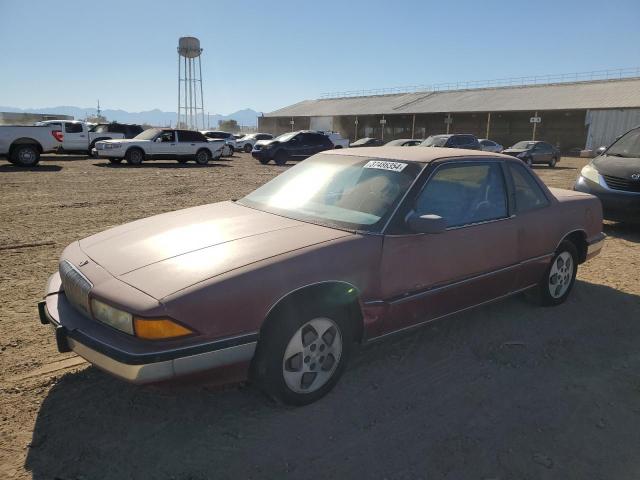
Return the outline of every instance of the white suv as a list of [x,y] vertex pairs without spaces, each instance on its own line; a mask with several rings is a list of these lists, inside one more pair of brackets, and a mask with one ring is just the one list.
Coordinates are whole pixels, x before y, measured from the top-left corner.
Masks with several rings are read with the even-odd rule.
[[237,150],[242,150],[247,153],[251,152],[256,142],[262,140],[271,140],[274,138],[273,135],[265,133],[251,133],[240,137],[235,140]]
[[132,139],[108,140],[96,142],[96,150],[98,157],[107,158],[113,163],[120,163],[124,158],[130,165],[140,165],[144,160],[165,159],[175,159],[180,163],[185,163],[190,160],[195,160],[196,164],[205,165],[212,159],[218,160],[223,152],[220,144],[208,142],[206,138],[200,132],[187,130],[178,130],[159,128],[152,128],[145,131]]

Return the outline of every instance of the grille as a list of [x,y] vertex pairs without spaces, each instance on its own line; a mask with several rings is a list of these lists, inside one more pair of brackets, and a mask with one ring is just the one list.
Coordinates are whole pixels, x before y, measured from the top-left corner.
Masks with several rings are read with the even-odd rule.
[[59,271],[64,292],[68,300],[83,314],[89,315],[89,292],[93,286],[91,282],[69,262],[66,260],[60,263]]
[[625,191],[632,192],[640,192],[640,181],[635,181],[627,179],[620,177],[607,175],[603,175],[603,176],[608,187],[612,189]]

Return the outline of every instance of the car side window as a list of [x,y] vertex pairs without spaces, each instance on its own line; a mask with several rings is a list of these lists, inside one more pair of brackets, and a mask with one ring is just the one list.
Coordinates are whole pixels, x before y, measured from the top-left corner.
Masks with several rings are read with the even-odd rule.
[[82,124],[78,123],[65,123],[65,132],[68,133],[81,133],[83,130]]
[[494,162],[471,164],[467,163],[444,165],[436,170],[417,199],[414,210],[418,215],[433,214],[439,215],[445,219],[448,227],[455,227],[507,217],[508,213],[504,178],[500,164]]
[[509,162],[509,169],[513,183],[515,196],[516,210],[521,213],[547,206],[549,202],[544,193],[529,171],[521,164]]
[[162,142],[175,142],[175,132],[173,131],[165,131],[159,136],[162,140]]

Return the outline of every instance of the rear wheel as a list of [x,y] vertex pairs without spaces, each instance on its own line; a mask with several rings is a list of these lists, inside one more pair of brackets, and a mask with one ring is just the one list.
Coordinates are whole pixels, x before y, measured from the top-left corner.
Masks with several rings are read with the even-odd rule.
[[283,150],[279,150],[275,155],[274,160],[277,165],[282,166],[286,164],[288,160],[288,154]]
[[144,159],[144,155],[143,151],[137,148],[133,148],[126,152],[125,158],[128,164],[135,166],[141,165]]
[[261,387],[268,395],[287,404],[302,405],[314,402],[330,391],[337,382],[343,371],[352,348],[355,336],[354,325],[350,320],[345,308],[297,305],[292,308],[282,309],[265,328],[258,347],[254,372]]
[[248,143],[244,145],[243,149],[245,153],[250,153],[252,150],[252,145],[249,143]]
[[10,158],[11,156],[11,162],[19,166],[26,167],[32,167],[38,164],[40,157],[40,152],[36,145],[27,144],[15,146],[11,151]]
[[198,165],[205,165],[209,163],[211,155],[210,155],[209,151],[205,149],[201,149],[196,153],[195,160]]
[[556,166],[558,159],[557,157],[553,157],[551,161],[548,163],[549,167],[554,168]]
[[546,306],[554,306],[563,303],[568,297],[574,285],[577,271],[578,259],[578,254],[575,245],[571,242],[566,240],[561,243],[543,277],[538,285],[538,291],[539,303]]

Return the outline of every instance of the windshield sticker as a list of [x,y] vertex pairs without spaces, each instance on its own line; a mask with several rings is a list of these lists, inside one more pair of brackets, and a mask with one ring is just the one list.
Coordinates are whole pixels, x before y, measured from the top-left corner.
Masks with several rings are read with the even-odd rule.
[[374,161],[370,161],[366,164],[365,164],[363,168],[378,169],[391,171],[396,172],[400,172],[408,165],[405,163],[385,161],[380,161],[376,160]]

